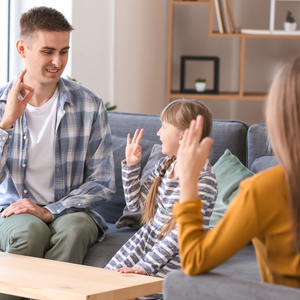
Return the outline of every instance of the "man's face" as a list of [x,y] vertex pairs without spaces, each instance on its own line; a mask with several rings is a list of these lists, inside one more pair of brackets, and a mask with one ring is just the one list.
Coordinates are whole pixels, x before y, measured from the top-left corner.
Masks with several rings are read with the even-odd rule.
[[25,76],[25,83],[33,87],[37,87],[40,85],[56,85],[67,63],[69,47],[69,33],[63,31],[59,32],[53,31],[43,31],[41,30],[36,33],[36,36],[32,38],[32,41],[28,40],[28,45],[25,40],[23,43],[24,49],[23,55],[21,55],[24,59],[27,72]]

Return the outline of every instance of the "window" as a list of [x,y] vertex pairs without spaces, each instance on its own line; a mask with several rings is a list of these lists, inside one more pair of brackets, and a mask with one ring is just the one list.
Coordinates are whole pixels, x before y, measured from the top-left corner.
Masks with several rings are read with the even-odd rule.
[[3,44],[7,46],[3,47],[0,47],[0,86],[4,85],[8,80],[8,63],[9,59],[8,55],[9,51],[8,52],[9,28],[8,26],[9,22],[9,0],[4,0],[0,1],[0,9],[1,13],[0,24],[1,31],[0,29],[0,39]]

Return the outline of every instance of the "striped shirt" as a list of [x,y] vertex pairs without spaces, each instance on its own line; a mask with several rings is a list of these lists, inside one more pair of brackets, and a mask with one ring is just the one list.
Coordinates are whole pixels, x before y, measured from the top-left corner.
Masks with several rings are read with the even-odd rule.
[[[56,119],[55,138],[55,162],[54,185],[54,203],[45,206],[52,214],[52,220],[65,214],[80,211],[87,211],[104,233],[107,228],[105,221],[93,208],[106,201],[110,200],[115,190],[115,181],[111,134],[104,102],[96,95],[88,89],[74,82],[60,78],[58,85],[58,89],[60,96]],[[25,183],[27,160],[28,134],[28,122],[25,111],[20,118],[14,123],[13,128],[5,131],[0,128],[0,208],[8,206],[11,201],[17,201],[30,196],[30,192],[27,188]],[[5,110],[8,94],[13,85],[13,81],[0,88],[0,120]]]
[[[177,225],[170,234],[158,242],[158,236],[162,227],[172,216],[172,211],[174,203],[179,201],[180,192],[179,177],[169,178],[175,164],[175,160],[167,170],[162,180],[158,190],[157,199],[157,209],[154,218],[147,224],[142,227],[136,234],[131,237],[115,255],[105,268],[111,269],[115,269],[137,265],[147,272],[148,275],[163,277],[169,272],[176,269],[180,269],[179,249],[177,238]],[[124,192],[127,205],[129,210],[133,212],[141,210],[146,197],[155,178],[159,176],[161,170],[169,157],[165,157],[160,160],[156,168],[150,174],[148,180],[144,182],[140,182],[139,178],[140,170],[140,164],[129,166],[122,162],[122,171]],[[208,229],[209,221],[216,200],[217,192],[217,181],[211,165],[207,159],[203,170],[199,176],[198,187],[198,193],[203,203],[203,207],[201,211],[204,217],[204,227]]]

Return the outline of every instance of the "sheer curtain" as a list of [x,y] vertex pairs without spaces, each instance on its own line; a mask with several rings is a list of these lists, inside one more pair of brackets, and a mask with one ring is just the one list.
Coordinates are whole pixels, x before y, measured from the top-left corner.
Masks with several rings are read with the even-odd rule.
[[0,9],[1,13],[0,24],[1,31],[0,29],[0,39],[4,48],[2,45],[0,48],[0,87],[8,81],[8,59],[9,61],[8,53],[9,55],[8,47],[8,43],[9,33],[8,29],[9,17],[9,0],[4,0],[0,1]]

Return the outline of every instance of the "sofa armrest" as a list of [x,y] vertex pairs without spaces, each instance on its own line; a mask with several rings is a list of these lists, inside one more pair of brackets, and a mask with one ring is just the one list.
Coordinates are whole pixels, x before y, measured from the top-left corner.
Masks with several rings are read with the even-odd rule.
[[280,300],[284,299],[295,300],[300,300],[300,289],[278,285],[268,284],[216,273],[211,272],[195,276],[187,276],[181,271],[170,272],[165,278],[163,288],[164,300],[197,300],[201,299],[218,300],[261,300]]

